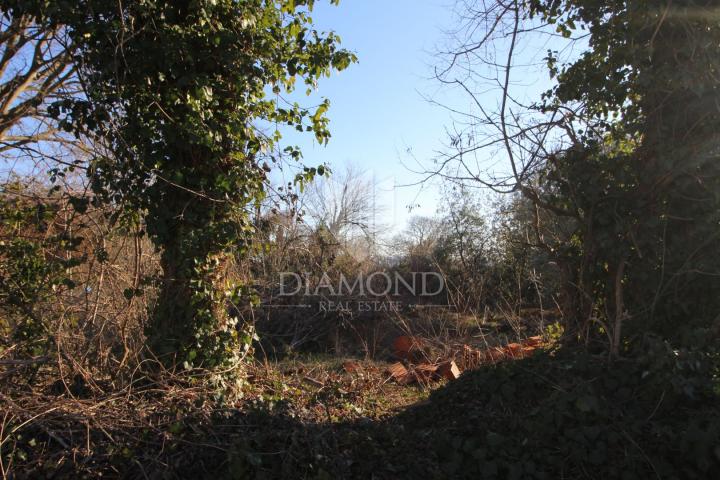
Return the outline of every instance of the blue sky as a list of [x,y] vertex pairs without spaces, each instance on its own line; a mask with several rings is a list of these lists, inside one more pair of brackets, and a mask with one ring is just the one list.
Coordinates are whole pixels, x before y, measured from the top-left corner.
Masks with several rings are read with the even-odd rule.
[[[471,110],[470,99],[456,90],[451,91],[433,79],[433,67],[441,61],[434,56],[439,45],[447,43],[446,30],[456,27],[453,9],[456,0],[341,0],[340,6],[331,6],[329,0],[317,1],[312,17],[319,31],[333,30],[342,37],[344,47],[356,53],[360,61],[344,71],[321,80],[318,91],[308,98],[298,92],[292,98],[309,107],[320,103],[320,97],[331,99],[329,114],[332,139],[326,147],[317,145],[312,135],[299,135],[291,130],[282,143],[302,147],[305,165],[329,164],[334,171],[340,172],[348,165],[353,165],[375,179],[377,184],[377,203],[383,209],[379,223],[394,231],[400,230],[411,215],[433,215],[438,212],[439,198],[436,186],[431,184],[403,186],[420,182],[424,176],[411,172],[429,165],[446,142],[446,128],[452,127],[453,117],[448,111],[427,101],[428,96],[444,104],[452,105],[464,111]],[[483,96],[491,111],[500,98],[495,92]],[[531,91],[522,85],[523,93]]]
[[[306,165],[329,164],[336,173],[350,163],[373,176],[378,184],[378,203],[384,207],[380,223],[389,227],[388,232],[400,230],[411,215],[435,215],[440,207],[437,185],[401,186],[420,182],[424,176],[412,172],[428,167],[447,141],[446,129],[453,126],[453,115],[446,109],[430,103],[426,97],[464,112],[473,112],[472,99],[459,89],[452,90],[433,79],[433,67],[442,63],[435,54],[440,46],[454,44],[446,32],[459,26],[454,10],[456,0],[342,0],[336,8],[328,2],[318,2],[312,16],[317,29],[323,31],[333,30],[343,39],[343,47],[356,52],[360,62],[320,83],[317,95],[330,99],[331,140],[328,146],[317,146],[311,136],[293,135],[286,139],[289,144],[298,144],[303,149]],[[536,101],[551,85],[543,60],[549,48],[563,50],[564,55],[574,56],[573,47],[553,32],[543,30],[531,34],[516,46],[517,65],[513,68],[511,87],[513,98],[525,103]],[[510,169],[503,155],[488,149],[477,154],[477,175],[506,174]],[[492,88],[475,90],[485,110],[498,111],[501,99],[500,91]],[[503,39],[494,44],[499,55],[503,55]],[[302,103],[311,105],[321,100],[314,95]]]
[[[445,125],[450,124],[450,118],[442,109],[432,106],[422,98],[422,94],[431,94],[437,90],[438,84],[431,80],[434,48],[443,37],[442,30],[451,24],[451,0],[341,0],[340,6],[331,6],[329,0],[317,1],[312,15],[316,28],[321,31],[334,31],[342,37],[344,47],[358,54],[359,62],[343,72],[321,81],[317,93],[308,98],[298,94],[292,96],[303,104],[310,106],[319,103],[319,97],[329,97],[332,138],[328,146],[317,146],[312,135],[289,134],[283,143],[300,145],[305,155],[304,163],[311,166],[326,163],[339,172],[349,163],[375,177],[378,184],[378,204],[384,206],[381,223],[400,227],[408,217],[408,205],[420,204],[412,213],[431,215],[436,212],[436,195],[421,187],[401,188],[395,186],[419,181],[421,177],[413,175],[402,165],[401,160],[411,161],[407,148],[419,160],[429,160],[441,145]],[[17,172],[31,168],[33,161],[19,164],[12,162],[8,167]],[[42,164],[39,170],[49,168]]]
[[442,145],[445,128],[452,120],[445,110],[427,102],[422,95],[436,95],[439,85],[432,79],[433,52],[444,37],[442,29],[450,27],[452,14],[447,0],[342,0],[339,7],[330,6],[327,2],[318,2],[312,16],[318,30],[333,30],[342,37],[343,47],[357,53],[360,62],[342,72],[320,82],[318,94],[331,100],[329,115],[332,138],[327,146],[317,146],[310,136],[293,136],[287,140],[302,146],[306,164],[315,165],[326,162],[337,172],[347,164],[352,164],[374,176],[378,182],[379,202],[385,206],[382,223],[400,227],[408,217],[408,205],[419,204],[411,214],[431,215],[437,211],[437,196],[431,188],[411,187],[401,188],[393,186],[417,182],[422,177],[412,174],[402,163],[412,167],[412,157],[406,152],[409,147],[414,157],[421,161],[430,160]]
[[[437,209],[436,195],[427,187],[400,188],[395,186],[417,182],[422,178],[407,171],[402,161],[412,166],[412,158],[427,162],[442,145],[445,126],[451,123],[450,116],[442,109],[431,105],[422,97],[437,92],[438,84],[432,80],[433,50],[443,38],[442,29],[451,25],[453,0],[341,0],[340,6],[331,6],[329,0],[317,1],[312,15],[316,28],[321,31],[335,31],[343,40],[342,46],[358,54],[359,62],[342,72],[321,80],[318,91],[309,98],[300,93],[291,96],[306,106],[318,105],[321,96],[331,100],[329,114],[332,139],[326,147],[317,145],[312,135],[288,134],[284,140],[284,144],[298,144],[304,152],[304,163],[311,166],[326,163],[335,171],[342,171],[345,165],[352,164],[377,180],[378,205],[384,207],[380,223],[400,228],[409,215],[407,206],[418,204],[412,214],[433,215]],[[13,163],[9,166],[15,171],[30,168],[32,161],[21,165]],[[43,163],[39,170],[47,169]]]

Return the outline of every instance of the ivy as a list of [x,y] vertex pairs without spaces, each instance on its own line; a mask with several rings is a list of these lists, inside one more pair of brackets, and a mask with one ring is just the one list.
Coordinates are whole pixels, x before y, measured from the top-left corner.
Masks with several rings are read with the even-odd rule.
[[[597,317],[606,320],[613,330],[620,330],[624,319],[628,322],[622,336],[629,341],[641,340],[649,331],[675,338],[692,325],[711,325],[717,315],[720,264],[713,252],[720,248],[717,229],[719,206],[717,192],[720,187],[716,132],[720,123],[720,111],[716,103],[720,91],[714,75],[720,65],[720,29],[709,20],[716,3],[705,0],[670,3],[658,0],[614,1],[576,0],[552,1],[531,0],[523,3],[525,14],[553,26],[564,36],[588,34],[588,48],[572,62],[561,65],[553,51],[545,59],[555,86],[541,96],[540,112],[576,112],[563,122],[575,133],[572,147],[551,153],[539,178],[544,203],[573,216],[576,229],[572,242],[558,247],[561,258],[574,265],[575,297],[591,299],[580,309],[569,314],[570,319]],[[598,328],[583,326],[604,336]]]
[[[603,360],[575,352],[561,352],[466,373],[462,380],[432,394],[428,406],[405,414],[403,420],[425,435],[418,443],[430,441],[429,451],[435,452],[443,475],[455,478],[525,478],[530,479],[577,478],[597,479],[606,478],[708,478],[720,465],[720,453],[717,448],[720,434],[717,406],[717,345],[710,347],[705,343],[674,349],[658,339],[637,361],[609,364]],[[443,407],[450,404],[462,407],[449,409]]]
[[[33,14],[40,23],[66,25],[72,39],[79,72],[86,89],[85,97],[65,102],[54,110],[64,125],[79,133],[89,134],[108,147],[109,155],[96,154],[91,163],[90,176],[95,194],[101,201],[119,206],[129,217],[141,213],[150,238],[161,252],[163,275],[158,301],[147,330],[151,348],[167,363],[231,371],[247,350],[252,335],[229,314],[227,288],[229,263],[234,253],[248,251],[253,226],[246,207],[264,199],[267,170],[264,159],[275,163],[282,160],[268,152],[276,151],[281,133],[267,134],[267,125],[287,125],[313,134],[321,144],[329,141],[328,100],[313,111],[280,100],[279,95],[292,93],[299,83],[312,92],[320,79],[355,62],[354,54],[338,48],[339,38],[334,32],[322,33],[312,28],[313,0],[153,0],[119,3],[107,0],[82,0],[78,1],[3,2],[3,7]],[[291,158],[300,159],[299,152],[292,151]]]
[[48,305],[60,292],[76,288],[71,276],[72,270],[85,259],[76,251],[83,238],[71,235],[67,229],[55,228],[53,224],[63,201],[59,196],[51,196],[47,201],[29,200],[26,196],[26,188],[18,182],[10,182],[1,189],[2,199],[0,203],[0,311],[3,317],[0,321],[0,329],[20,344],[21,354],[32,357],[47,355],[53,343],[53,335],[49,328],[52,318]]

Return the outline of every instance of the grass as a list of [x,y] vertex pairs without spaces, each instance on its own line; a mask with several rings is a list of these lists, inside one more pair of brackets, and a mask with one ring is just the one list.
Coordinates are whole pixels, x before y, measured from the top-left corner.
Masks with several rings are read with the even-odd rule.
[[344,360],[325,356],[298,356],[270,365],[260,365],[250,369],[242,398],[221,406],[202,388],[178,379],[138,379],[132,388],[106,394],[73,395],[69,390],[58,397],[53,385],[39,380],[33,385],[16,384],[12,390],[0,392],[0,402],[3,406],[0,416],[0,451],[3,476],[17,479],[122,477],[129,478],[202,478],[227,474],[231,478],[245,478],[245,472],[261,473],[269,469],[268,465],[297,467],[299,455],[308,458],[301,470],[313,471],[317,462],[325,463],[326,453],[342,444],[340,437],[354,438],[356,432],[372,427],[407,407],[427,399],[431,390],[425,385],[403,386],[390,381],[383,362],[352,360],[358,369],[350,374],[343,369]]

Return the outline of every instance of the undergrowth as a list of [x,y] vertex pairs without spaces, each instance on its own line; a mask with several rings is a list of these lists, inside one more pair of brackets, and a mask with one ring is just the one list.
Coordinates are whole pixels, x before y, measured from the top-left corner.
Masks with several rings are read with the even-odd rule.
[[14,478],[211,478],[218,479],[273,478],[332,478],[635,479],[710,479],[720,466],[720,414],[717,351],[697,343],[691,348],[674,348],[657,340],[644,346],[645,355],[608,362],[606,358],[564,349],[542,352],[528,359],[484,366],[432,391],[420,386],[401,386],[386,381],[382,363],[357,362],[357,371],[345,372],[338,360],[306,359],[262,367],[250,372],[244,400],[223,406],[209,400],[202,390],[178,383],[136,382],[136,388],[99,398],[53,398],[50,391],[1,396],[6,405],[1,447],[4,469],[12,463]]
[[564,351],[544,353],[529,359],[467,373],[462,379],[433,394],[429,405],[410,410],[395,420],[401,424],[413,426],[415,441],[427,446],[438,466],[435,476],[441,478],[553,479],[558,478],[611,479],[710,479],[720,466],[720,406],[718,402],[717,355],[701,349],[673,349],[663,342],[654,342],[651,353],[638,358],[611,362],[584,353]]

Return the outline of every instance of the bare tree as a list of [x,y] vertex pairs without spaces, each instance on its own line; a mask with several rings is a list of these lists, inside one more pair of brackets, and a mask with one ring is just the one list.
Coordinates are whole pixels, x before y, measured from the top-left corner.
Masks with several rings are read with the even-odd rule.
[[[583,106],[569,102],[548,108],[537,100],[553,86],[547,68],[551,58],[560,63],[571,61],[585,42],[584,36],[573,37],[549,24],[540,16],[529,16],[526,3],[516,0],[459,0],[456,5],[456,28],[448,33],[448,46],[439,51],[435,78],[448,88],[457,90],[470,101],[462,105],[452,105],[431,101],[452,112],[456,121],[449,133],[447,148],[424,172],[427,179],[438,177],[456,184],[482,186],[499,193],[516,193],[526,198],[532,205],[531,212],[534,216],[529,222],[532,238],[527,239],[528,244],[557,257],[558,249],[546,221],[549,215],[567,218],[570,223],[583,221],[583,213],[577,206],[563,207],[547,202],[541,179],[555,153],[580,148],[578,130],[593,128],[584,116]],[[585,296],[591,290],[583,273],[593,262],[592,255],[586,255],[578,268],[568,266],[565,284],[568,292],[560,292],[566,315],[582,323],[573,331],[585,331],[592,312],[592,303]]]
[[405,230],[397,237],[396,242],[397,246],[407,255],[411,257],[415,256],[420,257],[431,257],[440,237],[442,223],[441,219],[425,216],[413,216],[408,221]]
[[[717,121],[717,49],[710,47],[719,33],[710,19],[714,1],[693,2],[693,16],[671,2],[652,2],[640,10],[627,2],[526,2],[518,0],[458,0],[458,28],[449,33],[450,47],[442,51],[436,77],[440,82],[465,94],[469,102],[461,106],[443,105],[456,115],[447,150],[424,173],[460,183],[476,183],[503,193],[517,192],[532,203],[529,241],[559,263],[564,279],[559,302],[566,319],[566,337],[587,341],[607,334],[611,356],[619,356],[623,339],[623,324],[632,317],[634,326],[654,324],[662,296],[672,312],[683,287],[690,297],[718,278],[716,266],[708,267],[707,260],[718,239],[717,229],[703,230],[704,225],[715,224],[717,212]],[[716,314],[698,308],[697,318],[711,318]],[[571,235],[551,231],[559,225]]]
[[325,228],[337,242],[348,243],[359,240],[374,244],[378,228],[377,223],[378,209],[376,203],[374,180],[364,172],[353,166],[348,166],[343,172],[319,179],[312,184],[304,200],[304,206],[308,217],[315,226]]
[[554,47],[563,50],[566,59],[572,57],[573,46],[581,39],[565,38],[541,20],[528,18],[521,1],[466,0],[457,2],[456,15],[457,28],[448,32],[449,44],[438,52],[439,65],[435,70],[435,78],[447,87],[465,95],[469,102],[459,106],[430,100],[453,114],[455,122],[448,134],[449,140],[446,152],[425,172],[430,176],[440,176],[455,182],[479,183],[496,191],[506,193],[518,191],[533,198],[538,197],[533,191],[533,175],[541,168],[549,152],[572,144],[572,122],[578,119],[575,111],[544,111],[537,107],[537,98],[550,85],[546,76],[547,48]]
[[16,16],[4,11],[0,21],[0,155],[10,166],[8,173],[27,175],[32,173],[35,166],[44,173],[51,168],[60,165],[77,167],[79,154],[77,150],[70,152],[67,147],[78,147],[74,137],[62,129],[58,121],[51,112],[51,106],[60,99],[78,95],[80,91],[76,76],[66,31],[61,26],[49,28],[34,22],[32,18],[25,16]]

